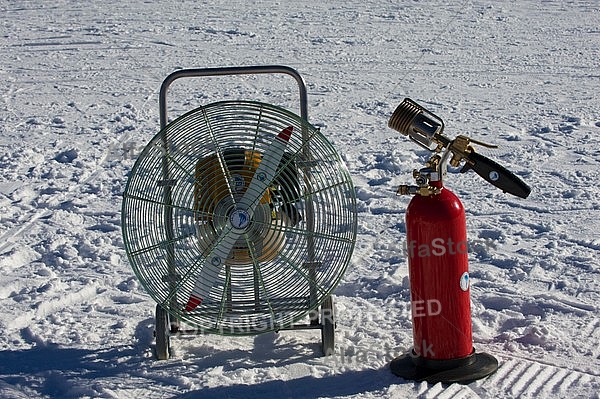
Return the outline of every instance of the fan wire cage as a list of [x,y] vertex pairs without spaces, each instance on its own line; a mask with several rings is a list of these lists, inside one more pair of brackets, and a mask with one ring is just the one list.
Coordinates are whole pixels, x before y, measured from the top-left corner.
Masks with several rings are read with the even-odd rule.
[[[201,332],[229,335],[247,335],[283,329],[305,318],[333,292],[349,263],[356,237],[356,205],[352,181],[342,159],[322,133],[304,119],[280,107],[253,101],[221,101],[197,108],[179,117],[164,127],[146,146],[133,166],[125,189],[122,208],[122,228],[125,248],[134,272],[150,296],[175,319],[182,321]],[[207,257],[219,242],[241,198],[252,181],[254,173],[273,146],[274,138],[290,126],[292,133],[270,183],[257,199],[248,227],[238,236],[226,261],[214,271],[213,282],[202,288],[208,293],[199,306],[189,312],[185,304],[196,286],[205,284],[199,276],[210,261]]]

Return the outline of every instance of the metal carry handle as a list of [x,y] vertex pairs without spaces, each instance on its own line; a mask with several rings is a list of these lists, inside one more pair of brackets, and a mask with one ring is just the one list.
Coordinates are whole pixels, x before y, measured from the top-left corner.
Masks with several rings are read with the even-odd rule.
[[[306,84],[300,74],[293,68],[280,65],[266,65],[264,66],[228,67],[212,68],[188,69],[177,70],[166,77],[161,86],[159,96],[160,130],[164,130],[168,123],[167,96],[168,89],[175,80],[182,78],[220,76],[271,74],[284,74],[292,76],[296,81],[299,87],[300,113],[301,118],[308,122],[308,105]],[[306,215],[307,231],[311,234],[307,236],[308,245],[307,252],[307,264],[316,264],[315,259],[314,233],[315,229],[314,223],[314,207],[312,196],[307,196],[306,201]],[[167,229],[167,236],[170,242],[172,238],[172,208],[166,207],[164,216]],[[304,128],[302,132],[303,146],[303,154],[306,159],[310,159],[310,149],[307,132]],[[170,272],[174,273],[174,243],[172,243],[167,250],[167,261],[169,265]],[[169,177],[168,161],[166,157],[163,161],[163,176],[166,181]],[[164,200],[166,204],[171,204],[171,187],[165,187]],[[313,326],[318,324],[319,313],[315,309],[309,316]],[[311,176],[310,167],[306,166],[304,170],[305,174],[305,181],[310,182]],[[316,288],[310,283],[310,292],[312,302],[317,294]],[[315,269],[309,268],[309,275],[314,277]]]
[[227,67],[215,68],[187,69],[177,70],[166,77],[161,86],[159,97],[160,125],[161,130],[165,128],[168,124],[167,113],[167,91],[171,84],[176,80],[181,78],[219,76],[236,75],[277,74],[286,74],[292,76],[296,81],[299,87],[300,107],[300,115],[304,120],[308,121],[307,89],[304,80],[296,70],[290,67],[278,65],[268,65],[264,66]]

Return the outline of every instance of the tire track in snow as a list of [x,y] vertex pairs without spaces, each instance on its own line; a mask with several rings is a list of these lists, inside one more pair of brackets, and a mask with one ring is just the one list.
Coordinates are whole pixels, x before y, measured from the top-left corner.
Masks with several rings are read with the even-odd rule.
[[535,363],[528,367],[527,367],[519,377],[519,378],[512,386],[510,391],[512,395],[520,395],[526,393],[531,390],[536,390],[540,383],[540,380],[543,381],[547,380],[549,374],[552,374],[547,369],[542,371],[542,365]]
[[578,380],[582,379],[582,375],[578,373],[567,373],[564,377],[558,381],[556,385],[553,386],[552,393],[557,393],[563,395],[567,394],[570,387]]
[[558,367],[524,359],[513,358],[501,363],[499,370],[486,379],[478,381],[469,385],[453,384],[446,386],[440,383],[433,385],[423,383],[418,390],[418,398],[427,399],[468,398],[477,398],[489,395],[504,397],[561,397],[568,397],[571,387],[595,382],[600,387],[600,378],[594,375]]
[[466,385],[456,384],[452,384],[448,386],[443,385],[439,383],[432,386],[427,390],[418,395],[418,399],[474,399],[481,397],[473,391],[470,387]]
[[560,387],[562,382],[564,381],[567,375],[569,375],[568,371],[564,369],[560,369],[548,379],[546,385],[542,386],[538,393],[539,393],[540,397],[547,397],[552,393],[556,391],[555,387]]
[[525,367],[525,364],[520,362],[517,360],[512,359],[504,363],[501,363],[499,369],[493,374],[489,378],[484,385],[489,385],[492,387],[497,387],[504,391],[517,379],[518,379],[522,369]]
[[496,395],[507,394],[513,397],[554,397],[558,394],[562,397],[568,397],[569,390],[572,386],[586,384],[593,382],[600,387],[600,378],[596,375],[554,366],[526,359],[512,358],[505,362],[501,361],[499,369],[489,377],[480,383],[480,387],[485,392]]
[[[600,318],[593,318],[585,327],[580,330],[582,337],[596,339],[598,342],[600,335]],[[597,358],[599,350],[598,346],[593,348],[594,352],[594,357]]]

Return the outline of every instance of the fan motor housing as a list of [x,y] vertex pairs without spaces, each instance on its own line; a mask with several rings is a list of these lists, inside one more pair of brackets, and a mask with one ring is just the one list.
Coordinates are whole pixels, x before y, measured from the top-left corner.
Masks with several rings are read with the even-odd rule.
[[196,230],[199,242],[204,254],[210,252],[214,240],[228,222],[235,229],[244,230],[249,239],[243,238],[239,239],[226,262],[231,265],[243,265],[252,264],[254,258],[261,262],[272,260],[282,249],[285,242],[285,212],[274,209],[272,190],[268,187],[251,217],[245,212],[235,208],[234,200],[239,200],[245,192],[262,158],[258,151],[239,149],[225,150],[222,156],[230,176],[226,176],[220,164],[222,162],[217,154],[202,158],[196,163],[195,174],[196,182],[194,188],[195,207],[198,211]]

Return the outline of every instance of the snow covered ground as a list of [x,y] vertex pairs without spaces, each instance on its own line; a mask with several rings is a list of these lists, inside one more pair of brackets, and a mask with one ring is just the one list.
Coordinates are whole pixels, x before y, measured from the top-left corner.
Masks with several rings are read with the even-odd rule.
[[[318,2],[246,1],[29,1],[0,2],[0,169],[0,398],[119,398],[353,398],[600,397],[600,233],[600,190],[595,182],[600,179],[600,8],[596,0],[499,1],[464,0],[443,5],[433,0],[393,2],[373,1]],[[158,130],[158,90],[163,78],[178,68],[281,64],[296,68],[308,82],[310,118],[346,157],[358,193],[359,229],[354,258],[336,292],[338,322],[336,355],[320,358],[318,331],[301,331],[236,338],[209,336],[173,339],[174,358],[159,362],[153,360],[153,302],[140,286],[127,263],[120,231],[120,197],[136,155]],[[404,217],[409,198],[394,196],[398,184],[411,182],[412,169],[421,165],[426,154],[386,125],[393,110],[407,95],[444,118],[447,135],[466,134],[501,147],[483,152],[517,173],[534,188],[526,201],[503,194],[473,174],[451,174],[446,183],[464,201],[471,244],[473,333],[476,348],[498,357],[501,368],[492,376],[465,386],[407,382],[390,374],[388,363],[412,345]],[[171,115],[178,115],[199,105],[222,99],[253,99],[298,110],[297,88],[289,77],[260,77],[198,79],[173,86]]]

